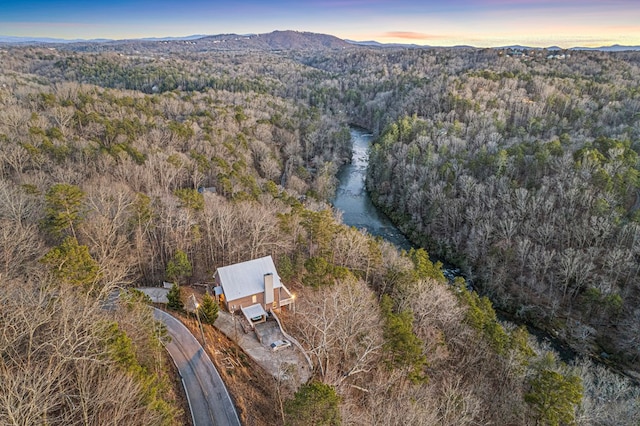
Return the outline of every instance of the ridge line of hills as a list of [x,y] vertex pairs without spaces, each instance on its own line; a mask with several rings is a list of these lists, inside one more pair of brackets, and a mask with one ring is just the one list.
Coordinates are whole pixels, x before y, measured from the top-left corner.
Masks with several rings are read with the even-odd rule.
[[[332,35],[308,32],[286,30],[260,34],[226,34],[208,35],[198,34],[180,37],[156,37],[125,39],[68,39],[44,37],[21,37],[0,35],[0,44],[62,44],[103,43],[116,44],[136,42],[196,42],[225,43],[232,44],[236,47],[277,49],[318,48],[338,49],[354,46],[360,46],[386,48],[388,47],[419,48],[449,47],[454,48],[476,48],[476,46],[467,45],[451,46],[439,46],[396,43],[382,43],[374,40],[360,41],[341,39]],[[640,50],[640,46],[614,44],[609,46],[589,47],[577,46],[565,49],[556,46],[538,47],[517,45],[503,46],[494,46],[493,48],[502,49],[539,50],[589,50],[613,52]]]

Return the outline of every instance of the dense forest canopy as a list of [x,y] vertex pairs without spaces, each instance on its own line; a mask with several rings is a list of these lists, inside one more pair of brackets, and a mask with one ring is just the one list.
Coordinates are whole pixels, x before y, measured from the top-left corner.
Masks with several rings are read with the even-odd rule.
[[[163,373],[162,337],[142,300],[130,296],[111,311],[101,308],[113,288],[158,284],[169,276],[180,282],[208,282],[217,267],[272,254],[282,278],[300,294],[295,317],[284,315],[283,322],[305,347],[314,365],[314,381],[297,390],[278,387],[270,419],[296,425],[314,419],[332,424],[631,424],[640,416],[639,390],[630,381],[584,359],[566,366],[550,349],[530,338],[524,329],[500,323],[490,301],[518,317],[544,325],[583,354],[606,352],[610,362],[631,373],[638,368],[638,161],[640,121],[639,56],[631,53],[572,52],[560,59],[540,50],[524,57],[493,49],[378,49],[350,46],[324,38],[319,48],[305,35],[303,44],[290,50],[280,34],[276,45],[224,48],[214,39],[188,42],[133,42],[52,46],[6,46],[0,49],[0,280],[4,307],[0,315],[0,378],[12,391],[0,399],[0,423],[98,424],[115,409],[98,404],[121,382],[133,389],[134,421],[121,412],[123,423],[177,424],[180,411]],[[414,240],[461,266],[483,293],[469,292],[460,279],[450,284],[423,249],[406,252],[339,223],[328,202],[335,191],[337,169],[350,158],[349,123],[371,129],[379,139],[372,149],[368,185],[376,201]],[[33,387],[22,372],[39,368],[47,379]],[[240,415],[248,423],[267,424],[247,410]],[[78,395],[74,401],[54,399],[55,391]],[[63,339],[55,353],[47,352],[49,341]],[[86,393],[98,382],[103,394]],[[86,318],[67,327],[82,311]],[[17,327],[20,318],[34,327]],[[31,399],[19,397],[34,388]],[[46,370],[60,361],[61,369]]]
[[369,186],[375,198],[415,238],[463,266],[466,272],[499,307],[537,323],[542,322],[581,350],[610,353],[636,367],[640,356],[634,330],[638,321],[638,232],[639,162],[640,101],[636,63],[614,55],[572,52],[571,57],[562,60],[539,57],[525,61],[513,58],[497,58],[500,71],[469,69],[447,80],[445,110],[441,112],[435,98],[422,98],[433,114],[403,116],[386,128],[372,151]]

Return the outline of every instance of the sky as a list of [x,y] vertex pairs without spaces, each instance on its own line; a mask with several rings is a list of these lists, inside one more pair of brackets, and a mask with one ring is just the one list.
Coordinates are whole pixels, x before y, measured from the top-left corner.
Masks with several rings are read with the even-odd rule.
[[385,43],[407,43],[436,46],[469,45],[480,47],[492,47],[518,44],[539,47],[557,46],[565,48],[578,46],[595,47],[615,44],[640,46],[640,0],[353,0],[108,0],[0,0],[0,35],[7,36],[77,39],[107,38],[111,39],[224,34],[245,34],[266,33],[276,30],[292,30],[331,34],[343,39],[362,41],[374,40]]

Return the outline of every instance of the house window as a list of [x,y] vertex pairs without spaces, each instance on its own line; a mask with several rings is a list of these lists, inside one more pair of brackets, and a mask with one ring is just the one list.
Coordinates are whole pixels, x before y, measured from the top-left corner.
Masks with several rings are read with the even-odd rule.
[[253,304],[257,303],[257,295],[253,295],[252,298],[252,302]]

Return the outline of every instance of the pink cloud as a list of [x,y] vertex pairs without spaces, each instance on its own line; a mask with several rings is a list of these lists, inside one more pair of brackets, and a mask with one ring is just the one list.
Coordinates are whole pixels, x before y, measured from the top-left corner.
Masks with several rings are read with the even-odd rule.
[[393,31],[382,34],[382,37],[387,38],[396,38],[414,40],[437,39],[445,38],[445,36],[422,33],[417,32],[399,31]]
[[610,26],[606,28],[609,31],[613,31],[632,32],[640,32],[640,26],[636,25],[628,25],[624,26],[620,25],[615,25],[617,26]]

